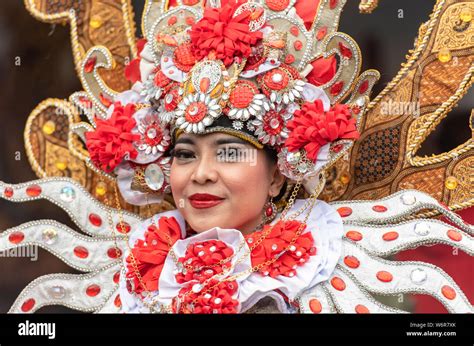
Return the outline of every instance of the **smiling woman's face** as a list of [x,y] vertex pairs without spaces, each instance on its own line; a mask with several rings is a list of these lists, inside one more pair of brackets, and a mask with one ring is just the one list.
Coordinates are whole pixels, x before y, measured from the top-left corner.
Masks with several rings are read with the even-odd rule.
[[204,135],[183,134],[178,138],[174,147],[170,178],[172,193],[176,205],[192,229],[197,232],[202,232],[215,227],[238,229],[245,234],[252,232],[262,220],[264,205],[271,196],[277,196],[284,182],[284,178],[280,173],[275,163],[271,162],[264,150],[256,148],[247,142],[231,135],[219,133]]

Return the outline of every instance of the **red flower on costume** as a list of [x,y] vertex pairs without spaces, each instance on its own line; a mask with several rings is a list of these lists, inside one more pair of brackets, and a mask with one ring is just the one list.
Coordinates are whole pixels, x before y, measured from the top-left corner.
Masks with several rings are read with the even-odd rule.
[[235,10],[243,3],[239,2],[235,4],[228,3],[221,8],[205,8],[203,18],[193,25],[189,33],[193,47],[194,55],[200,60],[204,59],[211,53],[217,59],[221,59],[226,66],[232,64],[234,57],[244,58],[251,55],[251,47],[255,45],[263,36],[260,31],[250,32],[249,25],[251,13],[246,10],[237,16],[233,17]]
[[220,240],[208,240],[188,245],[185,255],[177,260],[185,266],[191,267],[195,270],[188,269],[184,272],[181,272],[176,275],[176,281],[180,284],[194,280],[202,282],[211,277],[222,272],[224,268],[228,268],[232,265],[230,261],[220,264],[218,263],[230,257],[234,254],[233,249]]
[[127,271],[126,278],[132,281],[132,285],[129,290],[132,290],[139,294],[145,290],[150,291],[157,291],[159,279],[163,268],[165,260],[171,247],[177,240],[181,239],[181,231],[178,221],[173,217],[166,217],[162,216],[159,220],[157,229],[155,225],[150,225],[145,233],[144,239],[139,239],[131,251],[135,259],[137,267],[143,283],[146,287],[143,287],[138,277],[130,255],[126,258],[127,264]]
[[95,165],[107,172],[111,172],[117,165],[121,163],[124,158],[127,154],[133,159],[137,156],[137,152],[132,142],[139,140],[140,136],[131,132],[136,123],[132,116],[135,112],[135,104],[128,104],[124,107],[120,102],[116,102],[111,116],[107,120],[96,119],[96,130],[85,133],[86,139],[86,145],[91,158]]
[[[173,299],[172,306],[175,313],[218,314],[234,314],[238,312],[239,301],[231,297],[238,291],[238,283],[235,281],[224,281],[220,282],[214,279],[212,279],[202,289],[202,290],[196,293],[192,291],[194,284],[191,284],[181,289],[178,296]],[[178,299],[181,300],[178,305]]]
[[304,103],[301,109],[294,112],[294,116],[292,120],[288,122],[287,127],[291,132],[285,143],[289,151],[292,152],[302,149],[306,149],[306,156],[315,163],[320,148],[326,144],[333,142],[339,139],[356,139],[360,137],[356,127],[356,119],[352,117],[349,107],[345,105],[337,104],[331,108],[328,112],[324,111],[322,101],[318,99],[314,103],[310,102]]
[[135,83],[137,81],[141,81],[140,64],[141,59],[140,55],[144,47],[147,42],[147,40],[142,38],[142,39],[138,40],[136,44],[137,48],[137,53],[138,57],[134,59],[127,65],[126,64],[125,71],[124,69],[126,79],[130,81],[131,83]]
[[[310,232],[300,234],[294,243],[290,245],[292,240],[300,229],[301,233],[307,226],[296,220],[290,221],[280,221],[273,225],[265,225],[262,231],[255,232],[245,237],[251,249],[253,243],[257,242],[268,229],[271,228],[270,232],[260,244],[253,249],[251,254],[252,266],[256,266],[271,260],[277,257],[276,261],[261,268],[259,272],[274,278],[280,275],[291,277],[295,275],[295,268],[307,262],[310,256],[316,255],[316,249],[314,246],[314,240]],[[287,251],[283,252],[288,247]]]

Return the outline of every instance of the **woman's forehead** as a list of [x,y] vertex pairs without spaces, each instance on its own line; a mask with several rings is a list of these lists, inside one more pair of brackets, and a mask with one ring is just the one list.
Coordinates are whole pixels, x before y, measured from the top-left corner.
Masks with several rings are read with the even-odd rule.
[[247,145],[252,146],[251,144],[244,140],[238,137],[234,136],[230,134],[216,132],[216,133],[205,134],[201,135],[185,133],[180,134],[176,140],[175,144],[180,144],[180,143],[184,144],[205,145],[217,145],[234,143]]

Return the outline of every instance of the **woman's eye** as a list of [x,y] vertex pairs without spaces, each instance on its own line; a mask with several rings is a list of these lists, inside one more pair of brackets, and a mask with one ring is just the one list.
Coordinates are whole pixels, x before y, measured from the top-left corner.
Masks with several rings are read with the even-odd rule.
[[190,159],[194,158],[195,156],[194,152],[189,150],[179,149],[175,149],[171,151],[171,156],[175,158],[183,160]]
[[219,148],[217,151],[217,160],[220,162],[239,162],[246,161],[248,155],[246,155],[246,151],[247,149],[236,147],[227,147],[223,148]]

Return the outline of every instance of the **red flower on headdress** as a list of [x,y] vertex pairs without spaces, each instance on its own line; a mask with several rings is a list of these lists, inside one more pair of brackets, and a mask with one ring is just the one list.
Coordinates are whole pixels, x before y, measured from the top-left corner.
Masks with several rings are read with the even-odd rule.
[[356,119],[352,117],[351,113],[347,105],[336,104],[327,112],[324,111],[322,101],[317,99],[314,103],[310,102],[304,103],[301,109],[294,112],[294,116],[292,120],[288,122],[287,127],[291,132],[285,143],[285,145],[290,152],[296,151],[304,148],[306,151],[306,156],[315,163],[320,148],[326,144],[333,142],[339,139],[356,139],[360,137],[356,127]]
[[293,244],[291,244],[292,240],[297,236],[297,232],[305,229],[306,225],[296,220],[290,221],[280,221],[273,225],[265,225],[262,231],[255,232],[245,237],[250,247],[261,238],[263,234],[271,228],[270,232],[261,243],[252,250],[251,256],[252,266],[258,266],[277,257],[277,260],[270,264],[264,265],[259,269],[259,272],[274,278],[280,275],[291,277],[296,274],[295,268],[307,262],[310,256],[316,255],[316,249],[314,246],[314,240],[310,232],[307,232],[298,236]]
[[235,11],[243,2],[239,2],[232,4],[230,2],[219,8],[211,8],[209,7],[204,10],[203,18],[193,25],[189,34],[195,55],[200,61],[211,53],[216,58],[222,60],[226,66],[232,64],[234,57],[249,57],[251,54],[251,47],[257,43],[263,36],[260,31],[251,32],[249,26],[250,18],[252,14],[246,10],[237,16],[233,17]]
[[124,158],[127,154],[132,158],[137,157],[137,152],[132,143],[140,139],[139,135],[131,133],[136,123],[132,116],[135,112],[135,104],[128,104],[124,107],[120,102],[116,102],[111,116],[107,120],[96,119],[96,130],[85,133],[86,139],[86,145],[91,158],[95,165],[107,172],[111,172],[117,165],[121,163]]
[[[159,219],[158,228],[154,225],[149,226],[145,233],[144,240],[139,238],[131,251],[135,260],[137,268],[135,268],[130,254],[127,258],[127,271],[126,278],[133,282],[131,289],[139,294],[145,290],[150,291],[154,291],[158,289],[158,283],[164,264],[166,258],[172,245],[181,238],[181,231],[178,221],[173,217],[163,217]],[[143,287],[137,274],[136,269],[137,269],[145,286]]]

